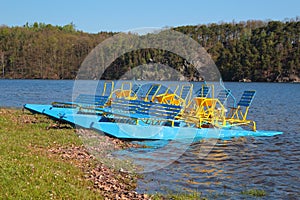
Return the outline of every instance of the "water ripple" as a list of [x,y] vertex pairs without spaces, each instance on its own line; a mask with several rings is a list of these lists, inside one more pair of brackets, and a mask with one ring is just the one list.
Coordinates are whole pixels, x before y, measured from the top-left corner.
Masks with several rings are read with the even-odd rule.
[[[255,116],[259,129],[284,131],[284,134],[272,137],[260,138],[236,138],[225,141],[220,140],[209,153],[206,157],[199,157],[200,149],[210,146],[204,141],[194,142],[187,151],[176,162],[161,170],[144,175],[144,179],[139,180],[138,191],[145,192],[162,192],[171,191],[175,192],[180,191],[200,191],[205,195],[210,196],[214,199],[243,199],[247,198],[252,199],[252,197],[241,195],[241,191],[249,189],[261,189],[266,191],[267,196],[260,199],[299,199],[300,195],[300,125],[299,121],[300,117],[300,85],[286,84],[242,84],[242,89],[256,89],[258,94],[248,116]],[[156,184],[146,189],[146,185],[145,181],[150,177],[156,180]],[[290,102],[287,107],[286,100],[279,97],[288,97]],[[237,85],[232,83],[229,88],[238,89]],[[280,91],[281,95],[276,91]]]

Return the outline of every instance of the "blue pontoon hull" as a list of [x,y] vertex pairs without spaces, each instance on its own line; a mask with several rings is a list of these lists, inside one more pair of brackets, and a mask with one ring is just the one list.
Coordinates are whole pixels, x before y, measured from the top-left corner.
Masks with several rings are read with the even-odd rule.
[[54,107],[51,105],[28,104],[27,103],[26,105],[25,103],[24,108],[34,113],[43,114],[49,117],[59,121],[68,123],[72,125],[78,126],[84,128],[91,128],[92,123],[98,122],[102,117],[98,115],[94,115],[78,114],[78,109],[76,108],[66,108]]
[[200,128],[184,127],[158,126],[152,125],[135,125],[122,123],[100,122],[96,122],[98,123],[93,123],[91,127],[96,130],[99,130],[104,132],[115,137],[121,138],[132,139],[154,139],[175,140],[196,138],[199,139],[210,138],[227,139],[235,137],[254,136],[256,137],[261,136],[272,136],[282,134],[282,132],[272,131],[253,131],[245,130],[241,128],[229,129],[206,128],[198,129]]
[[32,112],[42,114],[60,121],[66,122],[76,126],[79,126],[85,128],[91,128],[95,130],[103,132],[107,134],[118,138],[129,139],[159,139],[166,140],[193,139],[197,138],[198,139],[209,138],[228,139],[234,137],[252,136],[256,137],[263,136],[272,136],[282,134],[282,132],[274,131],[253,131],[245,130],[239,127],[235,127],[226,129],[208,128],[202,128],[202,129],[190,127],[179,127],[151,125],[143,124],[145,125],[137,125],[124,123],[120,123],[106,122],[101,115],[89,114],[78,114],[78,108],[66,108],[54,107],[51,105],[25,104],[24,108]]

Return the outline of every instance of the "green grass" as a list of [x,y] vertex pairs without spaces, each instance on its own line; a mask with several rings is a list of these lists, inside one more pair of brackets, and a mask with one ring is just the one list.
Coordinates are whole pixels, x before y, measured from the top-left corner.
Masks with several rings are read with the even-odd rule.
[[52,147],[60,146],[81,145],[81,141],[74,133],[74,129],[46,129],[52,121],[42,116],[33,116],[29,114],[23,114],[21,110],[9,110],[0,108],[0,199],[103,199],[99,194],[89,189],[93,187],[93,183],[84,179],[83,171],[70,163],[64,162],[59,156],[49,156],[47,150]]
[[266,192],[264,190],[256,189],[248,189],[250,190],[245,190],[241,192],[241,194],[246,195],[254,196],[257,197],[261,197],[266,196]]

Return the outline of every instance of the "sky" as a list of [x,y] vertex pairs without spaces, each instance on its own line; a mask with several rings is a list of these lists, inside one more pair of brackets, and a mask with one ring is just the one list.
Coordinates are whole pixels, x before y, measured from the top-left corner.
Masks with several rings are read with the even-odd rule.
[[288,18],[294,18],[300,15],[300,0],[179,0],[103,0],[12,0],[0,0],[0,25],[15,26],[23,26],[27,21],[30,25],[36,22],[62,26],[70,23],[74,23],[77,29],[85,32],[94,33],[105,31],[114,31],[112,32],[126,31],[148,27],[158,28],[169,27],[175,27],[185,25],[193,25],[215,23],[225,22],[255,20],[278,20],[282,21]]

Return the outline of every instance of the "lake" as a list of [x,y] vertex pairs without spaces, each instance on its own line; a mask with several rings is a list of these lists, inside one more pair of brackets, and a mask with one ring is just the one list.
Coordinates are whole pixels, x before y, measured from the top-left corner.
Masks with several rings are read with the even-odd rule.
[[[199,149],[204,148],[208,141],[200,141],[192,143],[186,151],[175,161],[164,167],[148,173],[144,173],[143,178],[139,179],[137,191],[151,193],[160,192],[164,193],[169,192],[181,192],[198,191],[213,198],[222,199],[234,198],[239,199],[248,197],[240,194],[241,190],[254,189],[261,189],[266,191],[267,196],[261,199],[298,199],[300,196],[300,139],[298,135],[300,132],[300,84],[282,83],[225,83],[226,87],[232,90],[233,94],[239,97],[243,90],[256,90],[257,93],[249,112],[248,117],[256,120],[258,130],[272,130],[283,131],[284,134],[273,137],[261,137],[237,138],[223,141],[219,140],[206,156],[199,156]],[[68,80],[0,80],[0,107],[15,107],[20,108],[26,103],[31,103],[48,104],[54,101],[70,101],[72,98],[73,87],[74,81]],[[176,152],[176,147],[168,150],[170,154]],[[150,162],[161,162],[153,160]]]

